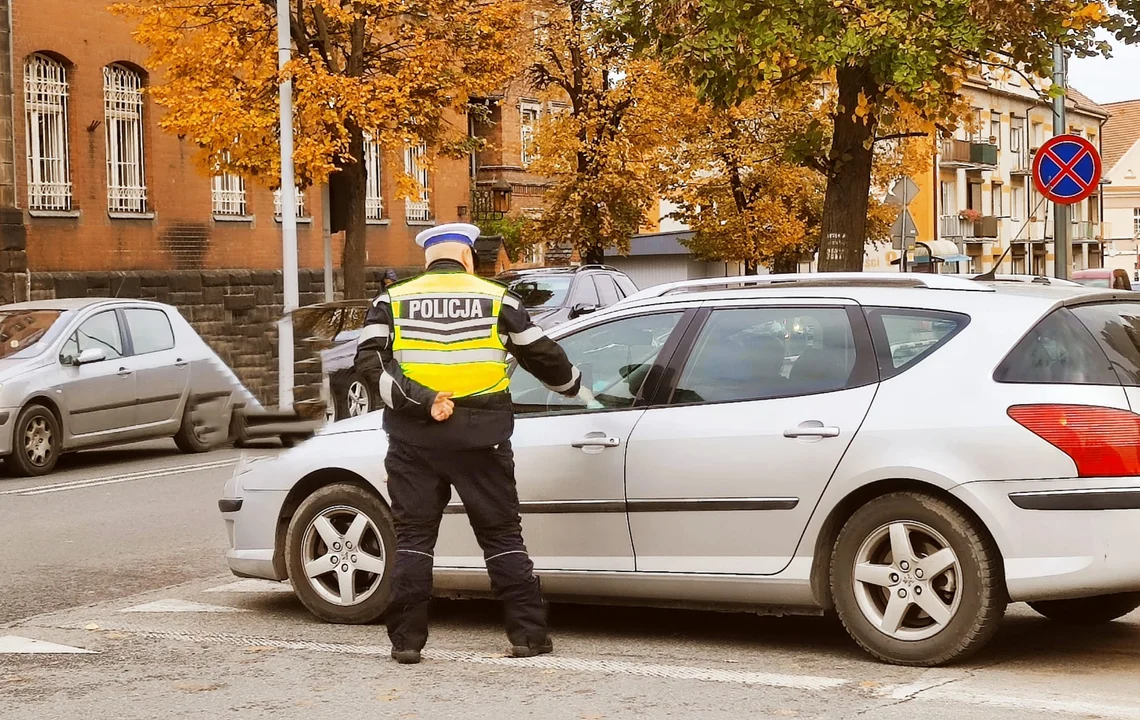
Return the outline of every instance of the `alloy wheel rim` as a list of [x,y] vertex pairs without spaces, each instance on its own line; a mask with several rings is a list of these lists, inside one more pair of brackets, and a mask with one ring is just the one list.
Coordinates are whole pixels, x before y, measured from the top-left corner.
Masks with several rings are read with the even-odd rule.
[[24,435],[24,449],[26,458],[36,467],[44,467],[49,463],[53,455],[53,434],[44,417],[35,417],[27,424]]
[[956,554],[946,539],[930,526],[914,521],[896,521],[880,526],[864,540],[855,556],[853,571],[855,599],[864,618],[874,627],[892,639],[911,642],[929,639],[944,630],[954,618],[961,604],[963,593],[961,567]]
[[326,602],[341,607],[355,606],[368,600],[380,586],[386,572],[386,554],[383,540],[375,524],[368,516],[358,509],[344,505],[338,505],[324,510],[310,521],[302,537],[301,558],[304,575],[311,588]]
[[367,391],[363,383],[358,380],[352,382],[349,387],[347,393],[347,408],[349,417],[358,417],[368,413],[370,409]]

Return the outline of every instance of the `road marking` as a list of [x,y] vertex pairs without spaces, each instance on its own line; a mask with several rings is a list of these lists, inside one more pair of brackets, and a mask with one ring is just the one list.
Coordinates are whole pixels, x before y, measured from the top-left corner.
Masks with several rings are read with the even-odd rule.
[[0,654],[98,654],[97,652],[81,648],[68,646],[29,638],[8,635],[0,637]]
[[1073,697],[1048,697],[1037,694],[1031,697],[1023,697],[995,694],[980,688],[975,690],[959,686],[939,686],[914,694],[912,701],[924,702],[928,701],[951,702],[981,707],[1000,708],[1020,711],[1027,716],[1043,713],[1068,714],[1089,717],[1111,718],[1117,720],[1140,720],[1140,704],[1124,705],[1105,703],[1098,700],[1077,695]]
[[119,612],[154,613],[225,613],[248,612],[250,610],[225,606],[212,605],[177,599],[164,599],[120,610]]
[[[849,680],[826,677],[789,675],[738,670],[638,663],[614,660],[600,660],[555,656],[521,659],[434,648],[424,651],[424,658],[472,664],[519,667],[621,675],[778,687],[814,691],[823,691],[848,684]],[[209,643],[245,647],[263,647],[353,655],[389,656],[391,648],[387,646],[299,641],[221,633],[191,633],[168,631],[122,630],[138,637],[197,643]]]
[[292,593],[293,589],[290,583],[255,579],[245,579],[208,589],[202,591],[208,593]]
[[177,475],[206,470],[225,468],[237,464],[239,458],[230,459],[129,473],[17,489],[0,491],[0,495],[33,496],[88,488]]

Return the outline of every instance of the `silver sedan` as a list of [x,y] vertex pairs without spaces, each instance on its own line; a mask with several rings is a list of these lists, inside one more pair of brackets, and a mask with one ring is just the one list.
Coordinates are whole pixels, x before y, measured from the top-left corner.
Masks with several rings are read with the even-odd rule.
[[63,452],[153,438],[172,437],[183,452],[200,453],[223,441],[228,433],[228,418],[234,407],[257,403],[174,307],[146,301],[95,299],[63,299],[0,306],[0,451],[10,473],[26,476],[49,474]]

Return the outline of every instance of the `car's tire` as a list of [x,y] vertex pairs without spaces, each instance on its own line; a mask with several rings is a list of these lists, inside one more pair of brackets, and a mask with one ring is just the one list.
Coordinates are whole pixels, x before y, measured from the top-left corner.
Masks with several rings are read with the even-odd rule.
[[50,409],[40,404],[29,404],[20,412],[14,427],[12,451],[5,462],[13,475],[24,477],[42,476],[51,473],[54,469],[62,452],[62,434],[58,420]]
[[367,414],[379,408],[379,401],[378,394],[353,370],[347,374],[342,383],[338,383],[341,387],[334,391],[336,395],[334,402],[335,420],[342,420]]
[[[1000,553],[984,529],[949,502],[918,492],[895,492],[877,498],[859,507],[842,528],[833,549],[830,567],[831,590],[838,615],[850,635],[863,649],[880,660],[893,664],[930,667],[964,659],[984,646],[994,636],[1007,606]],[[919,602],[935,614],[928,613]]]
[[181,424],[173,439],[179,450],[186,454],[198,454],[208,452],[216,447],[207,438],[203,437],[204,429],[195,422],[195,413],[192,404],[188,401],[185,408]]
[[1077,626],[1091,626],[1105,624],[1126,616],[1140,608],[1140,593],[1132,592],[1081,598],[1030,602],[1029,607],[1049,619],[1062,624]]
[[[291,520],[286,535],[286,568],[295,592],[307,609],[322,621],[340,624],[364,624],[374,622],[382,616],[388,605],[395,557],[396,539],[391,513],[379,496],[369,490],[353,484],[337,483],[319,489],[303,500]],[[329,570],[311,579],[305,565],[320,560],[319,569],[327,558]],[[321,532],[320,519],[327,520],[334,533],[333,542],[343,544],[338,551]],[[354,542],[349,531],[359,515],[366,518],[362,535]],[[352,594],[347,596],[342,589],[341,577],[350,578]],[[350,548],[345,545],[349,542],[356,543]]]

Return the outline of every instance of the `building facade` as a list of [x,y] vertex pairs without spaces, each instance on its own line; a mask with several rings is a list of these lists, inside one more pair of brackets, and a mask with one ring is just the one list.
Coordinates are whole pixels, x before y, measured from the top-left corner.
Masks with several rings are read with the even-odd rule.
[[[1053,208],[1036,190],[1031,179],[1033,159],[1039,147],[1054,134],[1052,106],[1024,79],[1015,75],[1004,79],[974,77],[963,87],[974,116],[950,137],[938,141],[930,169],[920,177],[912,178],[921,190],[909,207],[917,229],[919,243],[938,241],[937,247],[957,247],[957,255],[968,258],[945,268],[950,271],[986,272],[1003,256],[1001,272],[1053,275]],[[1100,190],[1089,199],[1070,206],[1073,269],[1093,268],[1102,266],[1103,212]],[[1110,112],[1071,88],[1066,102],[1068,131],[1086,138],[1100,149],[1104,124]],[[877,247],[867,252],[867,269],[888,270],[899,253],[888,247]]]
[[[130,23],[106,11],[105,3],[82,0],[6,0],[11,3],[12,132],[16,158],[12,188],[26,230],[27,264],[31,273],[74,270],[164,270],[202,268],[274,269],[282,267],[278,194],[248,178],[233,176],[205,177],[192,162],[195,149],[189,141],[158,129],[163,110],[152,102],[145,89],[157,79],[146,65],[146,50],[132,40]],[[465,161],[438,158],[429,174],[423,147],[410,147],[391,157],[370,144],[364,157],[369,170],[367,250],[370,267],[417,266],[420,257],[412,239],[422,226],[459,219],[469,204],[469,175]],[[300,267],[321,267],[323,259],[321,188],[303,188],[298,197],[298,238]],[[396,175],[405,171],[424,185],[420,197],[407,200],[396,196]],[[341,243],[335,242],[334,262],[339,265]]]
[[1140,266],[1140,148],[1140,99],[1104,105],[1111,116],[1104,128],[1103,153],[1105,179],[1104,192],[1105,248],[1105,267],[1125,269],[1135,278]]

